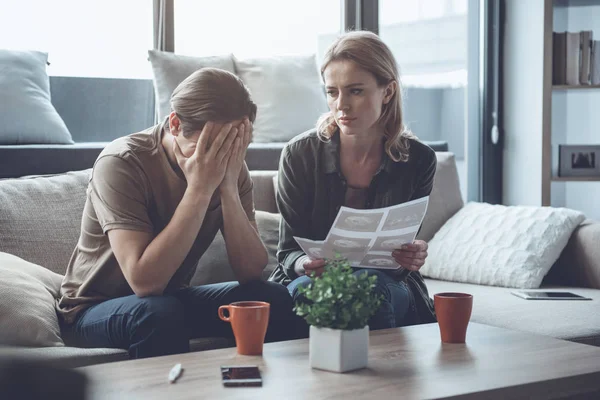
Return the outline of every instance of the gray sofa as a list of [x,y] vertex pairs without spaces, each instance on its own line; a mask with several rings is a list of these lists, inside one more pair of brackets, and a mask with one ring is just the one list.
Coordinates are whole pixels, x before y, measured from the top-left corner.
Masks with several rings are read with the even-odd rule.
[[[593,301],[538,302],[522,300],[510,294],[511,289],[432,280],[426,280],[431,295],[443,291],[460,291],[475,294],[472,321],[501,327],[546,335],[587,344],[600,345],[600,257],[598,246],[600,238],[600,222],[586,221],[577,228],[559,260],[544,280],[543,287],[567,287],[578,293],[591,297]],[[0,251],[12,254],[62,274],[78,238],[89,170],[52,176],[0,180]],[[428,210],[419,237],[428,241],[442,225],[463,206],[453,153],[437,152],[438,168]],[[73,367],[126,359],[127,352],[116,349],[82,349],[69,346],[68,338],[64,338],[66,343],[65,347],[32,348],[0,347],[0,356],[17,355],[59,365]],[[269,264],[265,272],[265,278],[276,264],[275,257],[279,216],[276,207],[274,193],[274,179],[276,171],[254,171],[252,173],[257,211],[257,220],[262,238],[269,251]],[[200,262],[192,283],[197,284],[230,280],[234,277],[228,265],[222,237],[218,236]],[[233,345],[229,340],[216,338],[192,341],[193,351]]]

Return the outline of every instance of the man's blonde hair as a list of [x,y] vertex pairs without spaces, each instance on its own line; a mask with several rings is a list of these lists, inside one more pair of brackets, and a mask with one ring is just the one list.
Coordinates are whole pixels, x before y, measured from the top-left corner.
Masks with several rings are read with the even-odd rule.
[[[366,31],[355,31],[345,33],[336,39],[326,52],[321,67],[322,77],[326,68],[332,62],[340,60],[349,60],[355,63],[361,68],[371,73],[376,79],[378,85],[385,86],[394,81],[397,83],[397,89],[388,103],[383,105],[382,113],[378,121],[383,128],[386,139],[385,150],[389,157],[395,161],[408,161],[409,155],[409,138],[416,138],[403,124],[402,96],[397,63],[390,49],[376,34]],[[332,113],[328,112],[321,117],[317,123],[317,133],[322,140],[329,140],[339,129]]]
[[247,116],[252,123],[256,119],[257,107],[252,100],[249,91],[239,77],[225,70],[214,68],[203,68],[194,72],[178,85],[171,95],[171,109],[176,113],[180,120],[184,137],[188,137],[197,131],[201,130],[208,121],[218,121],[227,122],[241,119]]

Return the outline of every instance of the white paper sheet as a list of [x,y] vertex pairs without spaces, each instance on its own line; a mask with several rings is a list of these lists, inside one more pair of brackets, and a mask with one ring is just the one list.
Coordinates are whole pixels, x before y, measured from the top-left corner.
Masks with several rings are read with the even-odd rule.
[[394,249],[398,249],[401,245],[413,242],[420,227],[427,209],[429,196],[401,204],[384,208],[364,210],[341,207],[329,233],[324,241],[316,241],[298,237],[293,237],[308,256],[314,259],[320,258],[329,259],[339,256],[347,259],[352,266],[364,268],[389,269],[396,269],[400,267],[391,254]]

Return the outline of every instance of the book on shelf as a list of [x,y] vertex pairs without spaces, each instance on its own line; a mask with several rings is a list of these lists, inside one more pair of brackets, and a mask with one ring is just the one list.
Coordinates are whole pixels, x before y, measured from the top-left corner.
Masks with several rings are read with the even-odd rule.
[[579,85],[579,81],[581,60],[581,36],[580,32],[566,32],[566,70],[565,74],[566,80],[566,84],[571,85]]
[[562,85],[566,84],[566,32],[553,32],[553,67],[552,71],[553,80],[553,84],[558,85]]
[[599,81],[600,69],[600,53],[593,50],[598,49],[597,41],[593,41],[593,32],[589,30],[576,32],[553,32],[553,54],[552,61],[553,65],[552,80],[554,85],[567,85],[576,86],[581,85],[600,84],[593,81]]
[[600,40],[594,40],[592,45],[591,60],[591,85],[600,85]]
[[591,53],[592,41],[593,36],[592,31],[583,31],[580,33],[581,43],[581,59],[580,72],[579,83],[583,85],[590,85]]

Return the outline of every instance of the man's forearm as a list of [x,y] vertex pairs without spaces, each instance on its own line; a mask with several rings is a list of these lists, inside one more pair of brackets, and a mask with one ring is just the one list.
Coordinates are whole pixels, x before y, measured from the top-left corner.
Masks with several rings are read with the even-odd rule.
[[223,232],[230,264],[234,273],[240,282],[244,282],[256,279],[260,279],[262,273],[268,261],[268,257],[267,252],[258,232],[249,220],[242,206],[240,198],[237,190],[229,192],[222,192],[221,199],[223,218]]
[[137,263],[135,274],[142,282],[142,286],[148,288],[148,295],[158,295],[162,293],[175,273],[184,261],[197,237],[209,204],[211,196],[207,194],[195,192],[187,189],[168,224],[148,245]]

